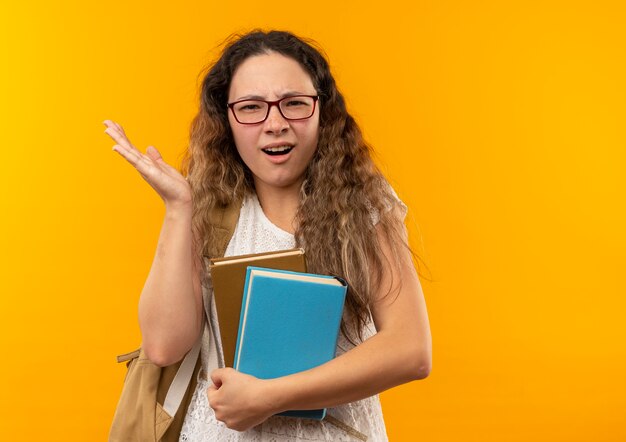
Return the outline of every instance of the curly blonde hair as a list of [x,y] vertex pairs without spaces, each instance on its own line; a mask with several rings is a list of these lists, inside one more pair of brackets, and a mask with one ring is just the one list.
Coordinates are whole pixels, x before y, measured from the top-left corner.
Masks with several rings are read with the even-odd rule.
[[[362,340],[362,328],[369,320],[373,301],[380,290],[387,290],[387,295],[399,290],[401,281],[395,281],[389,289],[381,287],[385,265],[378,230],[389,244],[394,260],[386,265],[399,265],[398,254],[403,247],[410,249],[404,238],[404,222],[391,210],[399,201],[372,160],[371,151],[354,119],[348,114],[343,96],[338,90],[327,62],[311,41],[305,41],[288,32],[255,30],[244,35],[236,35],[229,38],[219,59],[209,67],[201,86],[200,108],[191,125],[189,147],[184,156],[182,168],[191,186],[194,204],[192,224],[197,252],[205,256],[215,256],[215,233],[208,217],[214,207],[237,203],[248,193],[255,191],[251,173],[238,154],[229,125],[226,105],[230,82],[237,67],[249,57],[274,52],[296,60],[310,76],[320,98],[320,129],[317,149],[306,171],[297,212],[295,238],[297,246],[305,249],[308,272],[335,275],[345,279],[349,286],[341,328],[342,333],[354,344],[356,339]],[[373,218],[379,219],[375,227]]]

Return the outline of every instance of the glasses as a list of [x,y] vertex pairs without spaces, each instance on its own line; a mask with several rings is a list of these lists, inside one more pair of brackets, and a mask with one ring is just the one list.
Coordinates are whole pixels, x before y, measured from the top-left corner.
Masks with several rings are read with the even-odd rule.
[[308,119],[313,115],[319,96],[313,95],[297,95],[283,98],[275,101],[257,100],[246,99],[226,104],[231,110],[237,122],[241,124],[257,124],[266,120],[272,106],[276,106],[284,119],[292,121]]

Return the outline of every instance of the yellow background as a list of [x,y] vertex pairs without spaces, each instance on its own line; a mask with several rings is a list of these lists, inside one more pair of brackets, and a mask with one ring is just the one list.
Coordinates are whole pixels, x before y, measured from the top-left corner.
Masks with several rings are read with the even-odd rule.
[[115,355],[132,349],[141,341],[136,319],[137,300],[150,267],[164,211],[160,198],[112,148],[113,143],[104,133],[103,119],[119,120],[140,150],[153,143],[170,163],[178,165],[187,141],[189,123],[196,110],[196,93],[200,69],[217,54],[214,48],[230,33],[259,27],[286,29],[317,40],[327,52],[336,78],[368,140],[377,148],[377,160],[410,210],[410,236],[429,264],[431,281],[423,280],[433,333],[433,371],[429,378],[381,394],[388,431],[391,441],[626,441],[625,225],[626,117],[624,2],[535,1],[301,2],[226,1],[75,2],[3,2],[0,8],[1,194],[0,267],[0,439],[62,441],[104,440],[122,383],[124,367],[115,363]]

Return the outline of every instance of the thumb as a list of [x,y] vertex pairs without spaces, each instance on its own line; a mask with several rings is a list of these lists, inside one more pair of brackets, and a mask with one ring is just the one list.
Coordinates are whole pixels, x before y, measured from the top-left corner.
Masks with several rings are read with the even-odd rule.
[[149,157],[155,161],[163,161],[163,159],[161,155],[157,149],[153,146],[148,146],[146,152],[146,153]]
[[212,381],[216,388],[220,388],[223,382],[224,372],[224,370],[219,368],[212,371],[210,376]]

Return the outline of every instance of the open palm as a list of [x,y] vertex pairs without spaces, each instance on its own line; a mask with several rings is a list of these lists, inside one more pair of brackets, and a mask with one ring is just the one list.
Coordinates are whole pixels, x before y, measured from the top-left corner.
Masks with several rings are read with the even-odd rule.
[[189,184],[179,171],[165,162],[156,148],[152,146],[148,146],[145,154],[141,153],[128,139],[122,127],[117,123],[110,120],[105,120],[104,123],[107,128],[104,132],[109,135],[117,144],[112,148],[133,165],[145,180],[159,195],[167,205],[187,204],[191,202],[191,189]]

